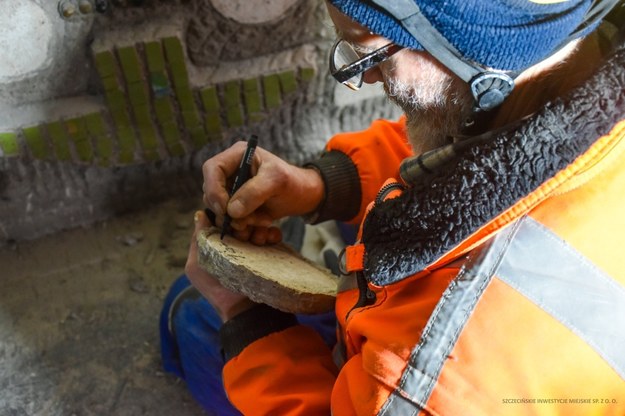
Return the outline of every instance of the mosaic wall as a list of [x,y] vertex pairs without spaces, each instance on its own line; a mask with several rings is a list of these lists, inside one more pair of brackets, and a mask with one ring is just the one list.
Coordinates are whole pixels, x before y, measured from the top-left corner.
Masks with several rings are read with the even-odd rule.
[[86,226],[109,217],[165,199],[199,194],[202,161],[252,133],[260,136],[260,145],[294,163],[301,163],[319,152],[326,140],[336,132],[363,128],[374,117],[397,117],[398,111],[387,104],[378,89],[351,95],[339,89],[327,74],[327,53],[335,34],[320,0],[111,0],[4,0],[5,14],[0,19],[0,46],[11,58],[0,63],[0,245],[33,238],[70,227]]

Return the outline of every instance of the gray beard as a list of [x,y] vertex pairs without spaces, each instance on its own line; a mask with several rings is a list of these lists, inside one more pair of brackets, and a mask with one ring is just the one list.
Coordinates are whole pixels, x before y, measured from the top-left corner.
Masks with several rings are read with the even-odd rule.
[[450,143],[453,137],[459,135],[463,127],[472,114],[473,99],[466,85],[460,80],[445,74],[444,78],[425,83],[421,82],[417,85],[410,85],[391,79],[387,79],[384,87],[388,97],[404,111],[407,119],[407,134],[411,145],[415,154],[419,154]]

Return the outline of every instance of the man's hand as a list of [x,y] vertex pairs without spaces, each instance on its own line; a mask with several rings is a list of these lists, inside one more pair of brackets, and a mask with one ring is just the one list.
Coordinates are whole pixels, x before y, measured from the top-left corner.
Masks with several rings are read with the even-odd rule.
[[273,221],[287,216],[308,214],[316,209],[322,201],[324,194],[324,185],[319,173],[312,169],[307,169],[294,166],[261,148],[256,148],[252,170],[253,175],[230,199],[228,179],[234,178],[246,146],[245,142],[238,142],[228,149],[206,161],[203,166],[204,184],[204,202],[216,215],[218,224],[222,223],[225,210],[232,218],[232,227],[235,231],[235,237],[244,240],[249,240],[256,244],[275,243],[277,232],[271,225]]
[[218,280],[199,267],[198,262],[198,254],[197,235],[200,230],[211,225],[204,212],[198,211],[195,215],[195,229],[191,239],[190,247],[187,262],[185,268],[185,272],[192,283],[209,302],[213,306],[223,322],[225,322],[240,313],[254,306],[254,302],[245,296],[241,294],[233,292],[223,287]]

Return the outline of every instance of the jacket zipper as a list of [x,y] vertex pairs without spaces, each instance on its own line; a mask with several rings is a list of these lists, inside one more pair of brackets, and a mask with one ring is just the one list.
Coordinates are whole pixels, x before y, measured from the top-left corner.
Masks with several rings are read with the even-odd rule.
[[394,191],[403,191],[407,188],[399,182],[391,182],[382,186],[378,192],[375,199],[375,203],[376,205],[384,201],[387,197],[390,194]]
[[370,289],[366,280],[362,272],[356,272],[356,279],[359,292],[359,297],[356,303],[348,312],[346,316],[346,321],[353,311],[360,308],[374,304],[376,300],[376,296],[374,292]]
[[[349,311],[346,316],[346,320],[348,319],[352,312],[356,309],[374,304],[376,300],[376,295],[369,287],[365,277],[362,271],[358,271],[356,274],[356,279],[359,292],[359,297],[356,303]],[[381,187],[376,196],[375,200],[375,204],[378,204],[384,201],[392,192],[405,190],[405,186],[398,182],[390,182]]]

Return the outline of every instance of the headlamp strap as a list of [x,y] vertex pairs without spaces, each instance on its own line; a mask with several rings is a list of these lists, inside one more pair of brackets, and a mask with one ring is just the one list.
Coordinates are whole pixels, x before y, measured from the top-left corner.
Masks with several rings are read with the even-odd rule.
[[[469,85],[475,101],[476,111],[487,111],[493,109],[501,104],[514,88],[514,80],[521,71],[492,71],[462,57],[459,51],[436,29],[422,13],[418,5],[412,0],[367,0],[400,22],[403,27],[417,40],[421,46],[450,70]],[[578,37],[587,28],[605,17],[620,0],[595,0],[587,12],[582,24],[557,47],[552,54],[556,52],[572,40]]]
[[499,106],[513,90],[515,73],[490,71],[477,64],[466,60],[460,53],[429,21],[422,13],[418,5],[412,0],[394,0],[389,2],[382,0],[368,0],[400,22],[403,26],[424,48],[429,53],[470,86],[475,102],[477,111],[487,111]]

